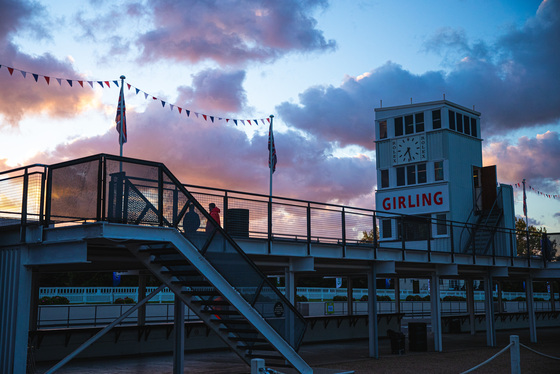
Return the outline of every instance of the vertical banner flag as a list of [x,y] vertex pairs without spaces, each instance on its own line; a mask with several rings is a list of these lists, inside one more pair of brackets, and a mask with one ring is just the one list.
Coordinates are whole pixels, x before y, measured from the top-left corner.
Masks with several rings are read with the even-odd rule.
[[523,212],[524,216],[527,216],[527,206],[526,199],[525,182],[525,178],[523,181]]
[[119,98],[118,106],[115,120],[116,124],[116,129],[119,134],[119,144],[123,145],[122,144],[127,142],[127,132],[126,121],[125,106],[124,93],[123,91],[124,85],[121,85],[121,88]]
[[269,153],[269,168],[273,169],[272,170],[272,174],[275,171],[277,162],[277,158],[274,141],[272,125],[272,120],[271,118],[269,129],[268,147]]

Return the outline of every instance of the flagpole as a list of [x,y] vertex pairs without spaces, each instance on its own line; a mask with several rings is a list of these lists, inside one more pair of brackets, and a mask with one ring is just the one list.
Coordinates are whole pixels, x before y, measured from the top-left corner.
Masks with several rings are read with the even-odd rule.
[[121,82],[121,93],[123,93],[123,95],[120,95],[120,100],[119,104],[120,108],[120,142],[119,140],[120,146],[120,157],[123,157],[124,129],[124,122],[125,120],[123,112],[124,108],[124,103],[123,105],[124,98],[124,81],[125,77],[126,76],[122,75],[120,76]]
[[523,186],[523,211],[525,216],[527,232],[529,231],[528,218],[527,210],[526,197],[526,193],[525,180],[524,178],[522,182]]
[[270,114],[270,119],[269,140],[269,174],[270,172],[269,195],[271,199],[272,197],[273,169],[273,146],[272,142],[273,130],[273,120],[274,116]]

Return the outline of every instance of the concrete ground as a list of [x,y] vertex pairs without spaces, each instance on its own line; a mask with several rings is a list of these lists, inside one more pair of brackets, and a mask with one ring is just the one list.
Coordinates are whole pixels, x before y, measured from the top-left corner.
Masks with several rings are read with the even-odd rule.
[[[314,374],[355,373],[461,373],[487,360],[509,344],[509,335],[518,335],[521,343],[547,355],[560,357],[560,327],[537,330],[538,343],[530,343],[529,332],[524,330],[501,331],[497,333],[497,347],[486,347],[486,336],[484,332],[480,332],[473,336],[468,333],[443,335],[443,352],[434,352],[433,347],[433,338],[428,334],[428,352],[409,352],[407,341],[405,354],[401,355],[391,354],[391,345],[389,339],[380,339],[379,359],[368,358],[368,340],[362,340],[338,343],[305,345],[301,347],[299,353],[314,370]],[[161,355],[159,356],[115,358],[88,360],[74,360],[57,373],[79,374],[92,374],[109,373],[130,374],[134,373],[143,374],[172,373],[172,355]],[[205,374],[250,373],[250,369],[232,352],[224,351],[185,353],[185,373]],[[538,355],[521,347],[521,372],[545,374],[550,373],[560,373],[560,361]],[[507,351],[496,359],[473,373],[510,373],[510,355]],[[40,363],[35,366],[35,373],[43,373],[55,363]],[[283,368],[274,368],[281,373],[294,373]]]

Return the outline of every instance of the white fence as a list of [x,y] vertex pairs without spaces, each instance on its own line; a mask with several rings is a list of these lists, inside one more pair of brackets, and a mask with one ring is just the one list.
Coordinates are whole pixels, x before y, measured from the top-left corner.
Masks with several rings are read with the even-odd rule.
[[[71,304],[78,304],[113,303],[118,299],[130,298],[137,302],[138,296],[138,287],[44,287],[39,289],[39,297],[65,296]],[[322,301],[327,301],[332,300],[334,296],[347,296],[347,288],[301,288],[297,287],[297,295],[304,296],[309,300]],[[173,294],[167,287],[166,287],[151,300],[152,303],[168,303],[173,302],[174,298]],[[405,300],[408,295],[417,295],[421,297],[429,296],[429,291],[423,290],[418,293],[413,293],[407,290],[401,290],[400,295],[400,300]],[[502,292],[502,299],[513,300],[518,297],[525,297],[525,292]],[[440,294],[442,298],[446,296],[453,296],[466,297],[465,291],[453,291],[441,290]],[[394,300],[395,298],[395,293],[393,289],[377,289],[377,296],[387,296]],[[355,288],[353,291],[353,299],[360,300],[363,296],[368,294],[367,289]],[[540,298],[544,300],[550,300],[550,293],[534,293],[534,298]],[[483,291],[474,291],[475,302],[484,300],[484,295]],[[158,287],[147,287],[147,295]],[[284,293],[284,287],[279,287],[280,291]],[[494,297],[498,296],[496,291],[494,291]],[[555,294],[555,299],[558,299],[558,294]]]

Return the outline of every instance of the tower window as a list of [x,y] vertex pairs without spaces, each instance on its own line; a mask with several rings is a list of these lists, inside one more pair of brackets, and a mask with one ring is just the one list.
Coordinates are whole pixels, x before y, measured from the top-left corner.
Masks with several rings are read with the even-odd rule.
[[475,137],[477,137],[477,123],[476,118],[472,118],[470,119],[471,125],[471,135]]
[[462,133],[463,131],[463,118],[462,114],[458,113],[456,113],[456,121],[457,131]]
[[418,183],[426,183],[427,181],[426,164],[418,164],[417,167],[417,173]]
[[437,129],[441,128],[441,110],[435,110],[433,111],[432,112],[432,127],[433,129]]
[[437,222],[436,225],[436,234],[439,235],[447,235],[447,233],[446,214],[437,214],[436,217]]
[[413,117],[412,115],[408,115],[404,117],[405,119],[405,133],[408,135],[414,133],[413,121]]
[[416,184],[416,166],[414,165],[410,165],[412,166],[407,166],[407,185]]
[[456,129],[455,122],[455,112],[450,110],[449,111],[449,127],[451,130],[455,130]]
[[387,122],[385,121],[380,121],[379,124],[379,129],[380,139],[384,139],[388,137],[387,128]]
[[391,238],[392,236],[392,229],[391,220],[389,219],[383,219],[381,222],[381,229],[382,237],[385,238]]
[[394,119],[395,131],[395,136],[402,136],[403,134],[403,121],[402,117],[397,117]]
[[444,180],[444,174],[443,165],[443,161],[437,161],[435,162],[434,163],[434,175],[435,181],[439,181]]
[[381,186],[382,188],[386,188],[389,187],[389,170],[381,170]]
[[417,113],[416,115],[415,113],[415,118],[416,132],[423,132],[424,130],[424,113]]
[[403,167],[399,167],[396,169],[397,173],[397,186],[403,186],[406,184],[405,179],[405,168]]
[[469,117],[466,115],[463,116],[464,122],[463,120],[464,128],[464,132],[466,135],[470,135],[470,124]]

